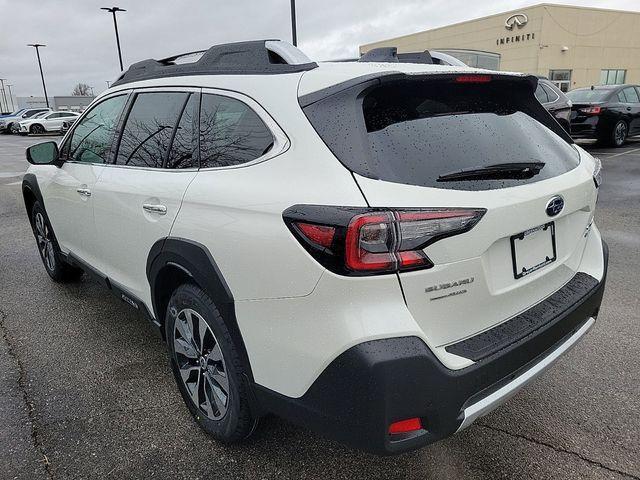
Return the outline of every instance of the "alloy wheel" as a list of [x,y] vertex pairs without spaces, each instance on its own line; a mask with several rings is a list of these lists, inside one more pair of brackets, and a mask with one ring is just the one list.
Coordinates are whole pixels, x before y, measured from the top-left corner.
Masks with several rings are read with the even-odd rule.
[[44,129],[41,125],[37,125],[37,124],[32,127],[32,132],[35,134],[40,134],[44,133]]
[[45,265],[49,271],[54,271],[56,264],[55,254],[51,232],[47,225],[41,212],[37,212],[35,218],[35,231],[38,247]]
[[219,343],[207,323],[201,315],[192,309],[183,309],[177,314],[174,327],[174,358],[176,362],[184,385],[190,397],[201,413],[211,420],[219,420],[224,417],[229,406],[229,383],[225,361]]
[[627,130],[626,124],[624,122],[620,122],[616,125],[614,133],[614,138],[616,145],[622,145],[624,142],[626,138]]

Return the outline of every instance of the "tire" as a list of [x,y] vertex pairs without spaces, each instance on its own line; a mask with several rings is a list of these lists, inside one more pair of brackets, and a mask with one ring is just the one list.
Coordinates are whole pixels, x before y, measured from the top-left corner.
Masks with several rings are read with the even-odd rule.
[[616,147],[622,147],[627,139],[628,133],[628,127],[626,121],[621,120],[616,123],[611,132],[609,136],[608,142],[611,146]]
[[250,391],[241,358],[224,321],[208,294],[195,285],[185,284],[175,290],[169,302],[165,319],[165,328],[170,361],[173,373],[180,392],[190,412],[198,425],[214,438],[224,443],[233,443],[248,438],[255,428],[258,419],[252,415],[249,398]]
[[39,124],[35,124],[30,127],[30,133],[35,134],[41,134],[45,133],[45,130],[43,126]]
[[84,273],[79,269],[70,265],[65,261],[61,252],[53,231],[42,205],[37,200],[32,207],[31,216],[33,232],[41,259],[46,270],[50,277],[56,282],[67,282],[76,280]]
[[19,126],[14,122],[11,123],[6,126],[5,134],[13,134],[18,133],[19,129]]

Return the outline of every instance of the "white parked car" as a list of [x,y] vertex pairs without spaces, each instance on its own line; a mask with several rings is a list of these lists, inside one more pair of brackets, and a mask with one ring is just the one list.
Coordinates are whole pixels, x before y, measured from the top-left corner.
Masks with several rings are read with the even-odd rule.
[[261,415],[271,412],[357,448],[385,455],[411,450],[455,433],[500,404],[557,360],[593,326],[599,310],[606,278],[607,249],[593,220],[600,181],[600,163],[576,144],[535,98],[536,77],[455,66],[382,62],[314,63],[291,45],[273,40],[214,46],[189,64],[176,57],[136,63],[89,107],[59,143],[45,142],[26,150],[31,166],[23,181],[24,201],[46,271],[54,281],[71,281],[86,272],[151,321],[165,339],[178,387],[197,424],[222,442],[240,441],[250,435]]
[[5,133],[18,133],[19,129],[19,122],[32,117],[41,113],[52,111],[48,108],[23,108],[13,113],[0,116],[0,132]]
[[59,132],[61,129],[64,121],[77,118],[79,114],[74,112],[62,111],[52,111],[36,118],[32,118],[25,120],[19,122],[19,133],[23,135],[30,134],[40,134],[48,132]]

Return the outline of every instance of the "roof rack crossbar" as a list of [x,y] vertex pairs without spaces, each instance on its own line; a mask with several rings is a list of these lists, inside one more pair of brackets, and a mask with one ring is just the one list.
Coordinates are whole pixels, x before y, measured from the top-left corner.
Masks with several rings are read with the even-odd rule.
[[[203,51],[195,51],[181,54],[159,60],[149,59],[132,64],[111,86],[116,86],[136,81],[175,76],[224,74],[231,75],[251,75],[295,73],[310,70],[319,66],[294,46],[279,40],[258,40],[217,45]],[[175,63],[179,58],[201,53],[203,55],[196,61],[188,63]]]

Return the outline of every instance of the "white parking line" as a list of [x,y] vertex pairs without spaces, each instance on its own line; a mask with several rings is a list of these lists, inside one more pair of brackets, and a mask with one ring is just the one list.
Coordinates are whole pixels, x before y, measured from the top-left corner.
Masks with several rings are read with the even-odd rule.
[[612,156],[607,157],[608,159],[628,154],[635,152],[640,151],[640,148],[635,148],[637,149],[634,149],[626,151],[611,155]]
[[6,184],[6,186],[10,186],[21,185],[22,182],[20,181],[16,181],[18,182],[14,182]]

